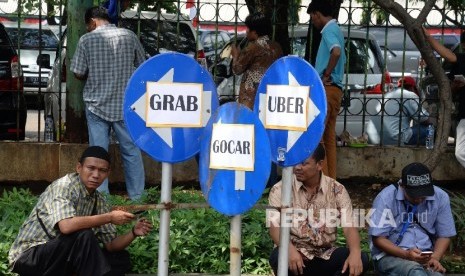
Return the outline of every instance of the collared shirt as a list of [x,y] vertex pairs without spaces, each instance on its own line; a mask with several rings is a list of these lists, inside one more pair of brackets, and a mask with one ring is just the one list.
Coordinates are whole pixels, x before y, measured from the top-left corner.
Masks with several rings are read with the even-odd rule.
[[87,108],[93,113],[105,120],[110,121],[119,121],[123,120],[123,100],[126,87],[128,81],[137,67],[145,60],[145,52],[136,35],[130,30],[123,28],[118,28],[112,24],[97,27],[94,31],[83,35],[79,40],[76,51],[71,64],[71,71],[80,75],[87,75],[87,79],[83,91],[83,98]]
[[[328,260],[335,249],[335,242],[337,234],[337,228],[338,224],[342,224],[348,226],[352,226],[353,217],[352,204],[347,191],[344,186],[333,179],[322,174],[318,191],[315,195],[311,196],[302,182],[297,181],[294,175],[292,187],[292,194],[291,213],[286,215],[293,220],[290,226],[290,239],[293,244],[304,256],[310,260],[316,257],[322,258]],[[271,190],[269,196],[269,204],[274,207],[281,208],[281,198],[282,182],[278,182]],[[272,209],[267,211],[267,223],[271,223],[280,226],[280,214],[279,210]],[[335,220],[339,219],[340,223]]]
[[[419,97],[413,92],[404,89],[396,88],[396,89],[385,94],[384,115],[384,119],[383,123],[385,127],[383,134],[383,142],[386,144],[397,144],[399,136],[399,128],[401,128],[401,141],[404,143],[408,143],[413,134],[412,128],[410,127],[410,123],[412,120],[420,123],[429,119],[429,113],[421,106]],[[381,103],[378,103],[376,108],[377,112],[381,112]]]
[[[429,233],[438,237],[451,237],[456,235],[455,226],[450,206],[449,196],[440,188],[434,186],[435,195],[425,198],[427,199],[417,206],[418,223],[423,227],[414,222],[410,223],[401,241],[398,246],[405,250],[416,247],[422,250],[431,250],[433,245],[428,235],[422,227],[426,229]],[[401,187],[396,188],[394,185],[390,185],[381,191],[374,200],[372,214],[370,220],[369,236],[382,236],[386,237],[395,244],[404,223],[408,220],[404,194]],[[382,251],[377,248],[370,238],[370,246],[373,258],[378,259],[383,256]]]
[[320,44],[318,50],[316,58],[315,69],[319,73],[320,77],[323,76],[325,70],[328,65],[332,49],[336,47],[340,48],[341,54],[335,68],[331,73],[331,79],[334,84],[341,88],[343,87],[343,82],[344,65],[346,61],[346,57],[344,47],[344,37],[335,19],[332,19],[327,23],[321,31],[322,36]]
[[[32,247],[48,242],[50,239],[41,226],[36,213],[36,209],[47,231],[53,238],[60,234],[57,223],[63,219],[81,216],[91,216],[97,199],[96,210],[96,214],[101,214],[109,212],[110,208],[97,190],[91,195],[86,189],[77,173],[71,173],[55,181],[47,187],[40,197],[36,205],[29,216],[20,229],[19,233],[10,250],[8,258],[11,266],[23,252]],[[93,229],[98,240],[103,243],[111,242],[116,236],[116,227],[112,224],[106,224]]]
[[283,54],[280,46],[277,42],[271,41],[267,35],[256,38],[258,39],[249,43],[241,52],[237,59],[233,59],[233,70],[235,74],[239,74],[243,73],[240,86],[239,99],[239,103],[243,104],[252,109],[254,104],[257,89],[262,78],[269,66]]

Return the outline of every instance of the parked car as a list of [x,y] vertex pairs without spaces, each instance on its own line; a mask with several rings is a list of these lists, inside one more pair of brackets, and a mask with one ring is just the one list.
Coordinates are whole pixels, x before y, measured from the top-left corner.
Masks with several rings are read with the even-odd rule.
[[371,26],[368,28],[359,28],[367,33],[367,31],[375,37],[378,42],[384,57],[384,52],[386,49],[386,63],[390,73],[393,82],[395,83],[403,76],[411,76],[415,79],[418,80],[420,69],[421,54],[416,46],[403,27],[392,27],[394,26],[387,27]]
[[[178,52],[186,54],[198,59],[206,58],[205,56],[202,45],[196,42],[195,30],[190,20],[185,17],[172,14],[161,13],[159,17],[157,12],[146,12],[126,11],[121,14],[119,21],[120,27],[124,27],[133,31],[140,36],[140,40],[146,52],[147,57],[153,56],[160,53],[173,52]],[[44,114],[52,113],[54,120],[56,131],[64,127],[59,125],[59,118],[61,118],[62,124],[66,121],[66,111],[65,107],[66,99],[66,79],[67,65],[65,61],[66,53],[67,37],[66,30],[60,40],[61,54],[57,51],[52,72],[46,89],[47,95],[45,99],[45,110]]]
[[231,35],[227,31],[217,30],[210,30],[200,29],[199,32],[198,38],[203,47],[205,54],[208,68],[215,62],[215,58],[224,46],[224,45],[230,41]]
[[0,23],[0,139],[3,140],[24,140],[25,136],[25,128],[27,113],[23,88],[23,75],[18,55],[14,46],[5,29],[4,25]]
[[[367,41],[367,35],[365,31],[357,30],[350,30],[350,37],[347,29],[343,28],[343,32],[346,42],[345,49],[348,56],[348,72],[345,73],[343,79],[347,91],[343,102],[343,106],[337,119],[336,126],[336,130],[337,134],[341,134],[344,129],[353,135],[358,136],[365,132],[371,116],[376,116],[376,112],[375,107],[381,97],[383,91],[369,91],[369,89],[382,81],[384,62],[382,55],[381,50],[374,36],[369,35]],[[224,46],[219,55],[219,61],[209,69],[212,74],[217,85],[217,90],[221,104],[238,98],[240,81],[241,76],[235,76],[232,72],[231,66],[232,62],[231,53],[231,47],[232,43],[237,42],[243,49],[247,44],[247,40],[242,35]],[[307,38],[308,26],[299,26],[293,30],[294,36],[290,40],[292,44],[293,53],[301,57],[304,57]],[[387,76],[389,82],[389,73],[385,72]]]
[[48,81],[51,70],[50,61],[55,59],[55,55],[59,40],[50,28],[45,24],[34,24],[11,22],[4,22],[5,27],[14,45],[19,46],[19,53],[20,61],[24,74],[24,90],[28,108],[43,108],[43,95],[39,95],[39,91],[44,93]]

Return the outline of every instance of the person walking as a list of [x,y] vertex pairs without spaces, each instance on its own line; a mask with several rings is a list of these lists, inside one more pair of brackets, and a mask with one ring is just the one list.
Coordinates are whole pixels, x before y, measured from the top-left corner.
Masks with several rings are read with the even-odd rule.
[[[145,61],[145,52],[137,36],[130,30],[123,28],[118,28],[114,25],[109,23],[110,18],[106,9],[102,7],[92,7],[85,12],[85,20],[88,32],[78,40],[77,48],[72,60],[71,69],[77,79],[85,81],[83,93],[83,98],[86,108],[86,116],[88,128],[90,145],[98,145],[108,150],[110,139],[110,131],[113,129],[119,144],[123,162],[127,192],[131,200],[139,200],[144,190],[145,182],[145,174],[141,152],[132,140],[128,132],[123,119],[123,100],[127,82],[137,67]],[[108,179],[100,186],[99,191],[109,194]]]

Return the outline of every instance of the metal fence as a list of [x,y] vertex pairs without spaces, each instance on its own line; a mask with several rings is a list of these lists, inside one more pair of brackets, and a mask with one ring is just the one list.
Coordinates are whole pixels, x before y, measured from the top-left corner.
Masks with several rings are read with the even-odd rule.
[[[385,122],[396,118],[404,124],[397,127],[399,134],[405,126],[405,95],[403,90],[396,99],[386,96],[397,87],[397,80],[403,77],[412,77],[418,89],[418,101],[431,116],[437,118],[438,99],[434,81],[422,63],[420,53],[397,20],[373,7],[373,3],[359,4],[354,1],[343,1],[338,20],[346,31],[346,50],[348,58],[344,80],[344,95],[337,127],[338,134],[365,137],[370,144],[387,145]],[[42,1],[29,5],[27,1],[11,1],[0,4],[0,19],[5,25],[16,48],[21,65],[27,106],[27,118],[24,128],[26,142],[44,141],[44,129],[47,115],[54,116],[54,141],[62,142],[66,128],[66,47],[66,26],[59,23],[66,20],[66,11],[62,1],[52,6]],[[140,37],[149,56],[165,51],[178,51],[197,56],[199,48],[204,50],[206,64],[218,86],[220,97],[234,96],[239,79],[229,72],[225,75],[217,65],[223,61],[222,50],[229,40],[241,40],[245,31],[244,21],[249,11],[244,1],[235,0],[227,1],[157,1],[161,6],[155,7],[134,1],[126,13],[119,16],[118,25],[135,31]],[[290,53],[304,57],[308,41],[307,32],[310,18],[306,11],[308,1],[302,1],[302,5],[289,7],[290,22],[289,29]],[[456,15],[441,8],[432,10],[426,24],[430,32],[452,48],[459,50],[459,28],[447,22],[446,17],[456,17]],[[412,6],[406,0],[404,6],[413,17],[421,12],[422,2]],[[395,104],[398,110],[393,113],[386,113],[386,106]],[[412,116],[417,119],[424,115],[419,107]],[[141,16],[140,9],[153,9],[152,13]],[[392,85],[384,85],[383,76],[388,75],[391,81]],[[171,13],[167,13],[163,6],[168,4]],[[403,145],[402,141],[398,140],[394,144]],[[452,127],[451,138],[455,135]],[[18,113],[18,109],[9,111]]]

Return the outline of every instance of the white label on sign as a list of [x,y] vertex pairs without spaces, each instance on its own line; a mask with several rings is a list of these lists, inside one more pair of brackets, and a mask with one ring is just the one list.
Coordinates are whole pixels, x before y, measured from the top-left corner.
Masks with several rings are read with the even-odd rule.
[[202,101],[203,85],[198,83],[171,83],[147,82],[146,123],[146,127],[202,127]]
[[304,131],[308,128],[307,120],[308,106],[309,90],[308,86],[273,85],[272,85],[268,85],[267,88],[266,99],[265,128],[270,129],[293,130]]
[[211,145],[210,146],[210,169],[216,169],[237,170],[244,171],[254,171],[254,125],[238,124],[213,124]]

